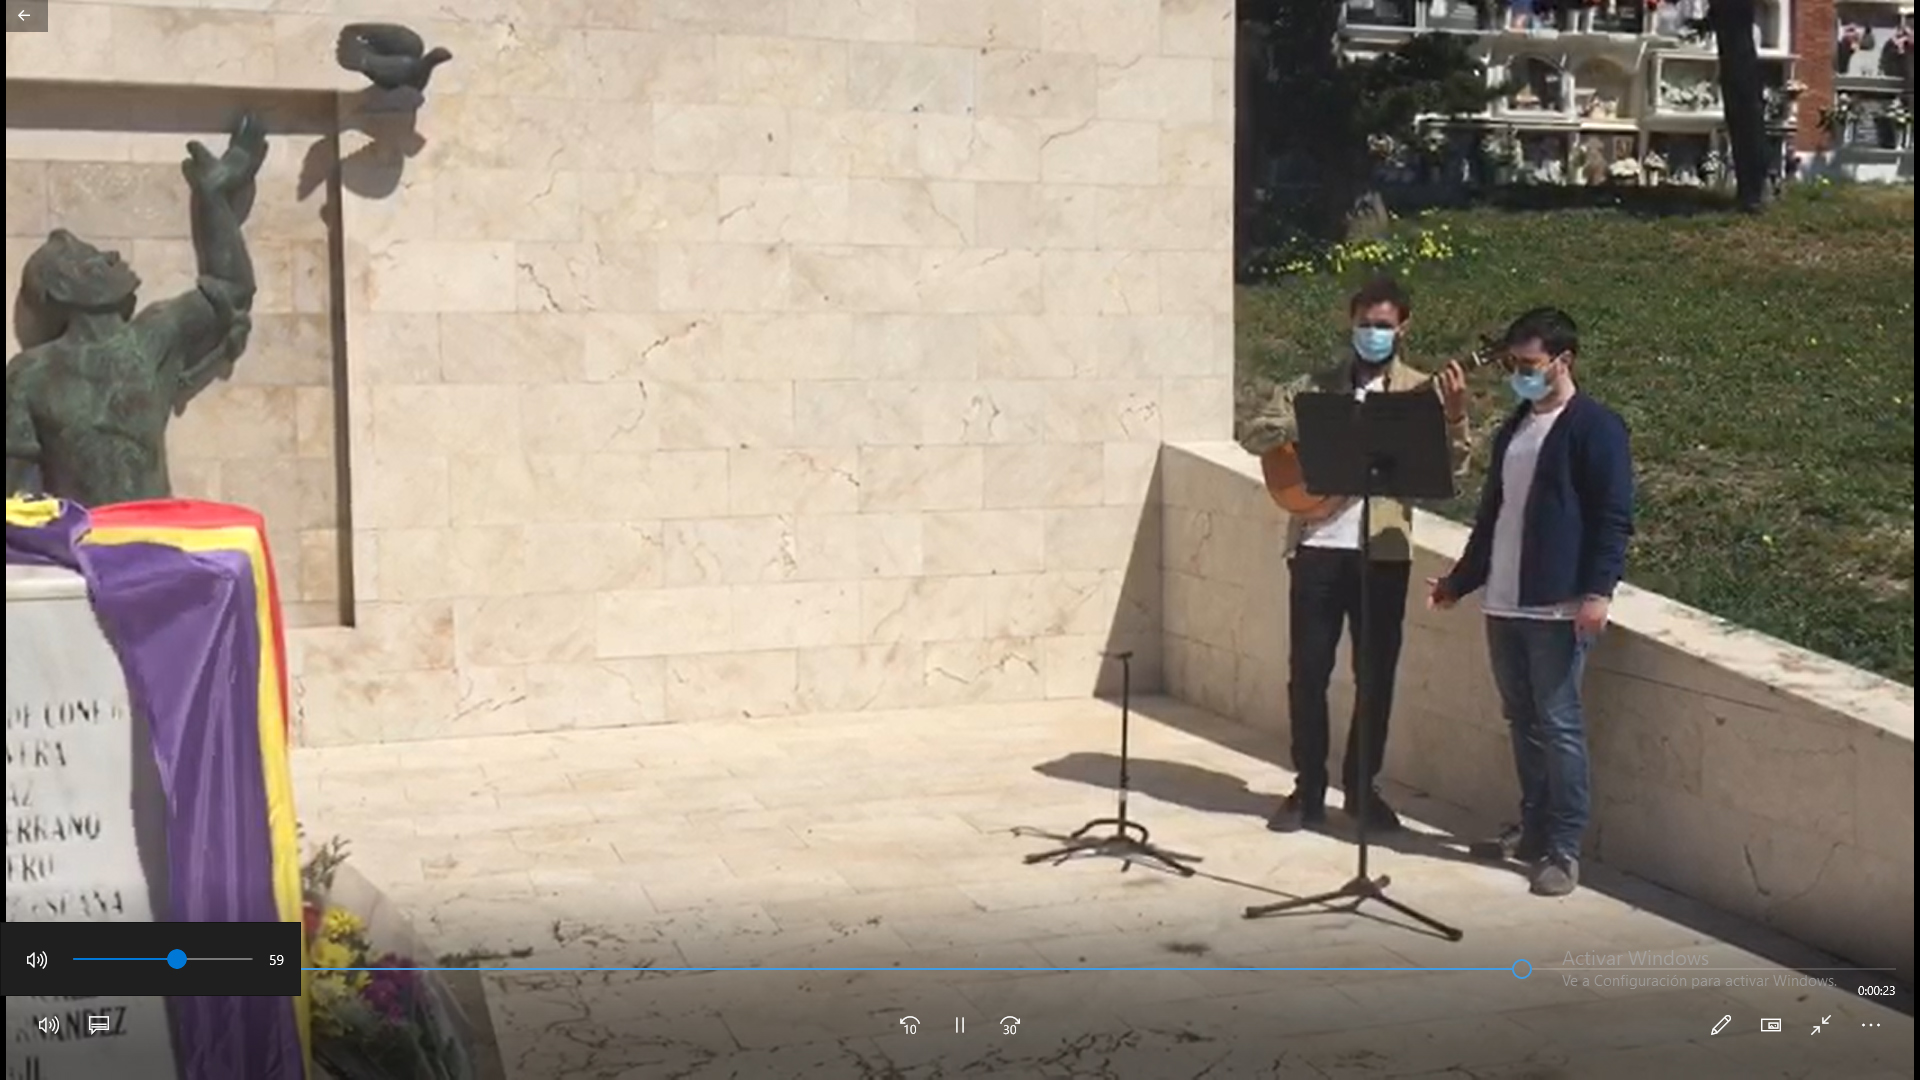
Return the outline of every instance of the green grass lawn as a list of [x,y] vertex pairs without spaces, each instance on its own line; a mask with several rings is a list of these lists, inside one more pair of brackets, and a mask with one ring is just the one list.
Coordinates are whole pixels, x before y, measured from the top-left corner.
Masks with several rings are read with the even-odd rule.
[[[1384,260],[1414,293],[1414,360],[1428,367],[1463,352],[1525,308],[1549,303],[1566,308],[1583,326],[1581,386],[1619,410],[1632,429],[1641,491],[1638,529],[1628,579],[1732,621],[1912,684],[1914,679],[1914,210],[1912,189],[1822,186],[1799,189],[1758,217],[1729,214],[1653,218],[1610,209],[1531,212],[1482,209],[1424,214],[1384,244]],[[1378,247],[1238,294],[1238,348],[1242,379],[1255,382],[1293,372],[1333,354],[1345,337],[1344,298],[1383,254]],[[1511,405],[1496,373],[1477,378],[1478,421],[1490,429]],[[1465,518],[1466,499],[1451,509]]]

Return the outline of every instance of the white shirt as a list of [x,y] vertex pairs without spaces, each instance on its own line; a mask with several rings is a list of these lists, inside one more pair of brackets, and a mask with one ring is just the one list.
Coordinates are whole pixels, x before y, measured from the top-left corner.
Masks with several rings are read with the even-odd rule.
[[[1361,500],[1353,499],[1348,501],[1338,512],[1326,519],[1306,526],[1300,540],[1301,546],[1328,549],[1362,551],[1362,529],[1363,506]],[[1384,369],[1382,374],[1371,379],[1363,386],[1354,388],[1355,401],[1363,401],[1367,394],[1382,391],[1385,387]]]
[[1506,448],[1500,475],[1502,499],[1493,529],[1489,576],[1482,603],[1484,614],[1501,617],[1559,620],[1574,618],[1580,604],[1576,601],[1549,607],[1523,607],[1520,602],[1521,559],[1526,513],[1542,444],[1563,412],[1565,406],[1544,412],[1529,412],[1518,424]]

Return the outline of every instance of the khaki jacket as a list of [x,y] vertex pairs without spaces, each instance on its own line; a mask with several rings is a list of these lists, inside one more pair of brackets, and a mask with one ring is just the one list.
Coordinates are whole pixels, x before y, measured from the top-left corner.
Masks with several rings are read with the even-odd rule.
[[[1351,354],[1343,353],[1331,363],[1314,372],[1296,377],[1275,387],[1264,402],[1238,425],[1237,442],[1250,453],[1260,456],[1297,438],[1293,406],[1294,397],[1303,392],[1347,393],[1353,391]],[[1411,507],[1399,500],[1377,498],[1369,501],[1369,552],[1375,561],[1406,562],[1411,560]],[[1449,453],[1456,478],[1466,477],[1474,438],[1469,420],[1448,424]],[[1389,362],[1384,377],[1387,391],[1403,391],[1416,388],[1431,376],[1397,358]],[[1286,544],[1286,555],[1291,558],[1304,536],[1306,523],[1296,517],[1289,522]]]

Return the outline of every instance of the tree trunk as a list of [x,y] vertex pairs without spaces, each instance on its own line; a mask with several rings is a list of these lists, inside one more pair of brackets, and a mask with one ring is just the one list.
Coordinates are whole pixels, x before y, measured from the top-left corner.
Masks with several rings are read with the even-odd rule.
[[1719,64],[1719,76],[1739,206],[1753,212],[1763,207],[1770,189],[1771,158],[1765,111],[1765,88],[1755,38],[1756,0],[1711,0],[1708,20],[1714,32]]
[[1272,115],[1262,120],[1285,129],[1269,144],[1286,152],[1293,160],[1318,163],[1310,182],[1295,193],[1312,204],[1298,222],[1322,240],[1338,240],[1346,231],[1353,207],[1364,192],[1371,174],[1354,170],[1354,154],[1364,154],[1364,136],[1353,130],[1351,102],[1344,97],[1339,37],[1344,7],[1342,0],[1258,0],[1240,5],[1243,19],[1250,8],[1263,12],[1279,50],[1275,56],[1278,79],[1269,88]]

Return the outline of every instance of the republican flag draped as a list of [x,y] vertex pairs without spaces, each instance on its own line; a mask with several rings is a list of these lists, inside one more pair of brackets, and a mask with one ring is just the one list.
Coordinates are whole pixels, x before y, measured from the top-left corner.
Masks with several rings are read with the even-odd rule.
[[[261,516],[247,509],[214,503],[171,500],[123,504],[92,511],[56,500],[10,498],[7,503],[7,562],[67,568],[83,576],[99,624],[119,658],[133,708],[147,718],[166,802],[170,881],[169,910],[155,915],[162,921],[301,921],[300,865],[289,763],[289,719],[284,640],[277,589]],[[183,1080],[306,1080],[311,1059],[306,996],[301,998],[195,997],[171,999],[175,1050]]]

